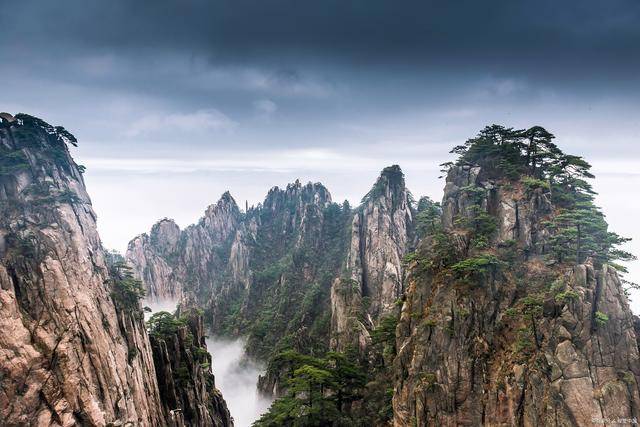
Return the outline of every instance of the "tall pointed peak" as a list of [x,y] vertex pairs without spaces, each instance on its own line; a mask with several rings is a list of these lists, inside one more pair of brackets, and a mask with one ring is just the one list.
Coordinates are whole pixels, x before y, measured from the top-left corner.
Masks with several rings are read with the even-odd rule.
[[222,212],[231,212],[235,214],[239,214],[240,212],[239,208],[235,200],[229,191],[225,191],[220,198],[216,203],[209,206],[208,207],[205,212],[205,217],[216,216]]
[[229,203],[235,205],[236,205],[235,199],[234,199],[231,194],[228,190],[223,193],[218,202],[219,204],[222,203]]
[[363,198],[363,202],[366,202],[379,199],[383,197],[389,197],[395,200],[399,197],[404,197],[406,191],[404,175],[399,165],[391,165],[383,169],[372,188]]

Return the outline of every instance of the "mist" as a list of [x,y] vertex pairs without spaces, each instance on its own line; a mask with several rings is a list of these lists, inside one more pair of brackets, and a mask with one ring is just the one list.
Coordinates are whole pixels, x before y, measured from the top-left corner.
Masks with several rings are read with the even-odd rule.
[[233,418],[235,427],[248,427],[267,411],[272,401],[259,395],[257,388],[258,376],[264,372],[264,366],[247,359],[244,352],[245,343],[243,339],[230,340],[217,337],[209,337],[206,341],[208,350],[212,356],[212,370],[215,376],[216,387],[221,391]]
[[154,314],[161,311],[165,311],[173,314],[178,306],[179,300],[167,299],[154,299],[152,300],[143,300],[141,304],[143,307],[147,307],[152,310],[149,312],[145,310],[144,315],[146,322]]

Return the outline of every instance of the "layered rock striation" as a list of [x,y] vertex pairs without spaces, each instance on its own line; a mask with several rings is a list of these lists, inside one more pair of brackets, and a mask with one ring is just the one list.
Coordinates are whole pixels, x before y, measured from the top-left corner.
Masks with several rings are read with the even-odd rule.
[[179,310],[175,316],[167,313],[161,313],[164,317],[160,320],[152,317],[151,343],[154,361],[157,368],[157,379],[162,399],[163,408],[170,425],[178,427],[189,426],[201,426],[226,427],[233,426],[233,422],[222,395],[215,386],[215,379],[211,371],[211,355],[207,352],[202,315],[194,309],[188,309],[183,311]]
[[332,320],[331,325],[331,348],[343,351],[352,346],[365,352],[370,340],[370,331],[376,327],[382,317],[397,314],[398,308],[398,299],[402,296],[404,279],[403,258],[411,247],[414,231],[413,217],[415,213],[410,200],[410,194],[406,188],[403,173],[398,166],[386,167],[359,207],[355,210],[351,224],[351,231],[349,247],[345,257],[343,274],[334,280],[331,291]]
[[105,257],[96,229],[95,216],[85,189],[80,167],[72,161],[66,143],[76,141],[63,129],[53,127],[31,116],[17,115],[16,120],[0,129],[0,294],[0,367],[0,417],[6,425],[105,425],[109,423],[131,423],[150,426],[164,424],[149,342],[142,319],[130,313],[117,310],[106,282],[109,278]]
[[499,175],[486,164],[458,164],[449,169],[443,202],[442,230],[424,239],[410,265],[406,299],[397,330],[398,354],[395,361],[394,425],[590,425],[598,420],[620,420],[637,418],[640,410],[639,378],[640,364],[633,317],[616,270],[599,259],[598,253],[568,262],[559,262],[552,253],[555,235],[550,223],[568,210],[561,198],[562,188],[525,176],[514,179]]
[[[159,390],[156,372],[165,372],[167,360],[158,357],[147,333],[139,300],[142,289],[121,260],[103,249],[96,228],[96,218],[82,178],[83,167],[72,161],[67,145],[76,143],[75,138],[63,128],[51,126],[36,117],[20,114],[10,121],[4,118],[0,130],[0,330],[0,424],[50,426],[93,425],[98,426],[117,425],[155,426],[174,425],[174,419],[167,410],[166,386]],[[224,402],[195,364],[190,377],[172,389],[191,405],[206,403],[207,411],[199,410],[197,417],[187,418],[189,425],[231,425]],[[201,326],[196,337],[202,341]],[[165,254],[172,249],[164,246]]]

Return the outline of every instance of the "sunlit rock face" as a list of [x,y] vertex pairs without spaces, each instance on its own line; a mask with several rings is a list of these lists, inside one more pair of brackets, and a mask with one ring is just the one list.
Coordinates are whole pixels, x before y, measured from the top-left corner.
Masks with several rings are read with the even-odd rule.
[[[211,360],[206,351],[202,318],[194,315],[171,339],[150,341],[138,295],[131,287],[136,281],[127,282],[120,275],[125,268],[116,255],[103,250],[96,228],[96,218],[84,185],[80,167],[70,157],[67,144],[76,144],[75,138],[62,128],[55,128],[32,116],[17,115],[15,120],[0,127],[0,335],[0,425],[69,426],[73,425],[198,426],[233,426],[224,400],[216,389],[209,368]],[[167,256],[175,253],[179,232],[173,223],[164,222],[154,229],[152,236],[159,242],[158,249]],[[153,277],[162,277],[155,269]]]
[[[595,267],[592,261],[573,266],[551,263],[546,256],[549,236],[544,222],[555,212],[548,188],[528,189],[519,182],[487,178],[480,167],[452,167],[448,175],[443,204],[443,223],[449,245],[427,238],[417,253],[432,262],[427,265],[419,259],[409,265],[406,297],[397,331],[398,354],[395,361],[394,425],[398,426],[417,425],[590,425],[597,420],[634,418],[639,416],[640,398],[638,386],[640,363],[634,321],[616,271],[605,264]],[[480,253],[491,253],[509,262],[499,268],[486,268],[482,274],[463,280],[452,275],[445,258],[468,259]],[[482,244],[482,252],[471,241],[462,226],[466,220],[479,217],[474,204],[496,222],[495,238]],[[472,204],[469,194],[476,198]]]
[[96,229],[95,218],[79,167],[71,160],[66,143],[71,142],[66,132],[27,115],[17,115],[17,121],[0,129],[0,327],[0,423],[7,425],[104,425],[110,423],[128,423],[150,425],[165,425],[147,334],[141,318],[116,309],[106,282],[109,278],[103,250]]
[[[380,319],[397,311],[397,300],[402,296],[404,273],[402,260],[411,243],[413,224],[413,213],[403,175],[399,167],[393,166],[385,169],[374,185],[373,189],[365,197],[361,206],[355,211],[351,225],[350,243],[345,262],[345,274],[334,281],[331,290],[332,319],[331,344],[334,349],[344,350],[350,345],[365,351],[369,338],[369,331],[376,327]],[[363,308],[363,301],[367,302]]]

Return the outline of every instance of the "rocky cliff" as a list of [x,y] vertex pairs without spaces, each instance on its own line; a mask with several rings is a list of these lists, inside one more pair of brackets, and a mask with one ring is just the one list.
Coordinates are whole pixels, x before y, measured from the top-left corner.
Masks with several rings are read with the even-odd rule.
[[[278,302],[268,295],[288,287],[293,288],[283,293],[286,297],[301,298],[309,291],[319,292],[312,282],[317,281],[322,261],[312,262],[309,257],[327,247],[333,250],[345,240],[338,236],[339,243],[334,245],[326,234],[344,225],[346,218],[339,224],[341,208],[332,203],[328,191],[318,183],[303,185],[297,182],[283,189],[273,188],[266,197],[264,203],[241,213],[230,193],[225,193],[217,203],[209,207],[198,223],[188,227],[175,238],[173,233],[178,227],[169,220],[163,220],[154,226],[149,235],[141,235],[131,241],[127,255],[128,261],[146,285],[150,295],[160,298],[170,298],[181,295],[205,308],[209,323],[220,333],[235,335],[248,332],[246,328]],[[257,353],[261,352],[260,333],[255,331],[253,342]],[[330,269],[331,275],[337,274],[339,268],[337,260]],[[283,336],[288,327],[286,322],[280,325]],[[269,338],[272,345],[277,335],[271,334]],[[318,254],[320,258],[326,258],[324,254]]]
[[68,425],[77,424],[103,425],[118,422],[130,422],[151,425],[164,424],[149,343],[143,322],[133,314],[116,310],[110,290],[105,284],[109,277],[104,255],[96,230],[95,215],[84,187],[81,170],[69,156],[66,143],[73,141],[64,129],[56,128],[27,115],[17,115],[15,121],[0,128],[0,260],[0,322],[3,333],[0,337],[0,357],[2,369],[0,401],[1,419],[8,424]]
[[[589,173],[585,163],[568,175],[565,161],[576,161],[548,148],[546,170],[539,163],[534,168],[516,144],[524,137],[505,131],[518,151],[508,151],[487,134],[471,142],[459,160],[448,172],[443,203],[442,227],[424,239],[411,261],[406,299],[397,330],[398,354],[395,361],[394,425],[590,425],[601,420],[637,419],[640,408],[639,380],[640,364],[633,319],[617,272],[608,263],[606,236],[615,241],[604,223],[604,235],[598,212],[592,209],[590,191],[582,179]],[[585,249],[589,233],[599,236],[590,250]],[[550,166],[556,162],[563,165],[563,172]],[[556,226],[563,221],[566,233]]]
[[[208,322],[216,334],[247,335],[249,354],[268,359],[287,349],[321,355],[330,348],[366,347],[370,340],[369,333],[383,317],[399,310],[396,302],[403,290],[402,258],[413,241],[413,212],[403,175],[398,166],[386,168],[361,206],[354,210],[346,202],[341,205],[332,202],[328,191],[323,185],[294,183],[283,189],[276,187],[269,192],[263,203],[242,213],[227,192],[217,204],[209,208],[200,222],[187,228],[176,238],[173,232],[176,228],[170,220],[163,220],[154,226],[150,234],[137,237],[130,243],[127,258],[146,285],[148,292],[166,298],[180,293],[164,284],[180,284],[183,296],[205,308]],[[263,390],[278,391],[280,373],[271,371],[261,382]],[[176,240],[179,250],[173,250]]]
[[403,292],[404,273],[402,260],[412,244],[414,211],[405,185],[403,173],[397,165],[385,168],[371,190],[365,197],[361,206],[355,210],[351,224],[350,244],[344,262],[344,273],[333,282],[331,293],[332,320],[331,327],[331,348],[343,351],[349,347],[357,347],[364,352],[370,340],[370,332],[378,325],[381,318],[387,315],[395,315],[398,310],[397,302]]
[[170,424],[177,427],[188,426],[207,426],[222,427],[233,426],[233,421],[222,396],[215,386],[215,379],[211,371],[211,355],[207,352],[202,315],[194,309],[180,310],[174,315],[162,311],[149,320],[154,361],[157,368],[157,378],[165,414]]
[[[297,408],[316,424],[358,421],[368,425],[586,425],[599,420],[635,419],[640,410],[638,337],[616,261],[633,259],[617,246],[627,241],[609,230],[603,215],[594,204],[588,163],[579,157],[565,154],[552,142],[554,137],[540,126],[521,131],[491,125],[464,145],[453,148],[458,160],[443,165],[448,172],[442,204],[424,198],[414,204],[398,166],[386,167],[358,208],[332,203],[328,191],[318,184],[291,184],[285,189],[272,188],[263,204],[242,213],[227,193],[198,223],[181,232],[165,219],[153,228],[150,236],[133,240],[128,256],[151,292],[179,295],[161,282],[180,287],[182,297],[202,306],[214,333],[248,336],[248,353],[268,360],[268,370],[258,385],[262,391],[280,396],[260,425],[283,419],[295,424],[291,414]],[[312,396],[316,412],[308,411]]]
[[75,138],[63,128],[51,126],[37,118],[21,114],[13,118],[4,114],[0,134],[0,329],[0,423],[4,425],[127,425],[160,426],[169,423],[163,411],[163,395],[159,392],[151,346],[138,300],[142,290],[123,264],[103,250],[96,229],[96,218],[82,178],[83,167],[76,164],[70,156],[67,145],[76,143]]
[[[212,325],[220,332],[241,334],[250,329],[249,345],[259,347],[255,353],[264,357],[279,340],[283,333],[299,348],[308,348],[310,331],[326,348],[331,334],[333,348],[342,348],[359,342],[366,347],[369,332],[383,316],[397,309],[396,301],[402,293],[403,279],[402,258],[413,242],[413,211],[400,167],[395,166],[385,169],[371,191],[356,210],[332,203],[330,193],[320,184],[289,184],[286,189],[273,188],[261,205],[242,214],[227,192],[219,202],[209,208],[201,221],[180,233],[172,220],[162,220],[153,227],[149,235],[138,236],[130,242],[127,258],[145,284],[150,295],[161,298],[173,298],[185,292],[207,310]],[[355,328],[362,332],[353,335]],[[326,323],[330,312],[330,324]]]

